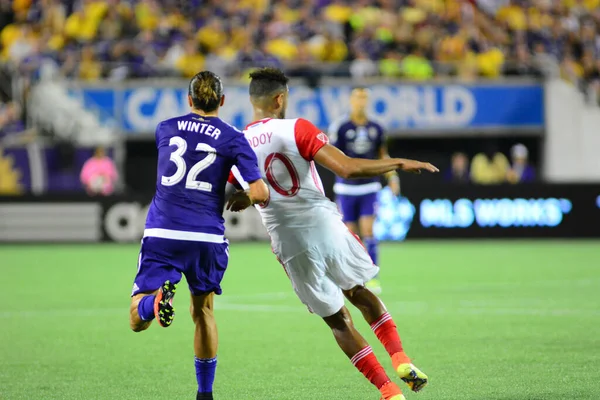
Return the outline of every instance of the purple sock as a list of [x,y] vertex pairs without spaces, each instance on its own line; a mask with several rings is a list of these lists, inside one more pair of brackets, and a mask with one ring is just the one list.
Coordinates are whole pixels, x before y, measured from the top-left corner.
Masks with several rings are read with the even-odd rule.
[[375,265],[378,265],[378,244],[376,239],[372,237],[364,237],[363,241],[370,257]]
[[150,295],[142,298],[138,304],[138,314],[142,320],[147,321],[153,320],[155,318],[154,311],[154,307],[155,295]]
[[202,359],[195,357],[195,366],[198,385],[198,393],[212,393],[213,389],[213,385],[215,378],[217,363],[217,357],[211,358],[206,358]]

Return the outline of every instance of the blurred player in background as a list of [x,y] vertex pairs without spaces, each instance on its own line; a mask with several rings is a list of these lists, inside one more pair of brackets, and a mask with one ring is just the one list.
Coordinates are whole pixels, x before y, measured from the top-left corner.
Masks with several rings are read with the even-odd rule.
[[265,202],[268,197],[268,188],[261,179],[256,157],[243,133],[218,118],[218,109],[224,104],[223,87],[220,78],[212,72],[204,71],[197,74],[190,82],[188,99],[192,113],[161,122],[156,129],[156,139],[158,150],[158,168],[156,191],[148,213],[139,259],[138,272],[134,281],[130,311],[130,326],[136,332],[146,330],[155,317],[162,328],[170,326],[175,315],[172,304],[176,285],[185,274],[191,294],[191,315],[195,325],[194,347],[196,372],[198,383],[197,399],[213,399],[212,393],[217,361],[217,333],[213,310],[214,294],[221,294],[220,284],[228,263],[228,243],[224,236],[224,218],[225,188],[231,168],[235,165],[242,177],[250,183],[247,195],[253,203]]
[[[383,127],[368,117],[366,110],[369,102],[369,89],[361,87],[353,89],[350,98],[350,114],[344,116],[333,122],[329,129],[329,136],[331,143],[350,157],[368,159],[389,159]],[[375,218],[378,193],[382,188],[379,176],[356,179],[348,179],[338,176],[333,189],[336,196],[336,201],[343,216],[344,221],[350,230],[360,236],[374,264],[378,266],[378,245],[373,233],[373,227]],[[400,181],[398,175],[394,170],[385,174],[390,188],[395,196],[400,195]],[[365,285],[376,294],[381,293],[381,285],[378,275]]]
[[[366,341],[354,327],[350,314],[344,304],[344,296],[359,309],[390,355],[397,374],[416,392],[427,384],[427,376],[414,366],[404,351],[394,322],[378,297],[364,287],[364,283],[373,278],[379,269],[372,261],[359,240],[344,224],[336,206],[324,194],[320,178],[315,167],[315,161],[346,179],[374,177],[398,169],[417,172],[423,169],[433,172],[438,170],[431,164],[402,159],[368,160],[348,157],[335,147],[329,144],[327,136],[306,119],[284,119],[288,95],[287,78],[279,69],[265,68],[251,73],[250,95],[254,110],[255,122],[247,126],[245,134],[257,155],[262,175],[268,182],[271,193],[268,203],[258,208],[271,239],[273,251],[286,271],[299,298],[314,313],[322,317],[332,330],[338,344],[360,372],[376,386],[385,400],[404,400],[401,390],[387,375]],[[239,211],[251,205],[252,201],[244,191],[239,191],[230,198],[227,207],[233,211]],[[235,173],[237,179],[230,179],[234,185],[239,185],[244,179]]]

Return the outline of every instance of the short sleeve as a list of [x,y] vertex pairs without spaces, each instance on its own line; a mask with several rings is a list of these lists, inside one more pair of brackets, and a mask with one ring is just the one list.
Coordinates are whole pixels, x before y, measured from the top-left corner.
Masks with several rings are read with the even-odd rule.
[[232,140],[230,144],[235,165],[239,171],[242,179],[246,182],[250,183],[261,179],[261,174],[258,165],[257,157],[243,134],[240,133]]
[[165,136],[162,134],[164,123],[164,121],[157,125],[155,132],[155,138],[156,146],[157,148],[161,147],[162,143],[161,142],[161,138]]
[[317,152],[324,146],[330,142],[328,136],[307,120],[301,118],[296,121],[294,132],[295,134],[295,140],[299,151],[302,157],[308,161],[312,161]]

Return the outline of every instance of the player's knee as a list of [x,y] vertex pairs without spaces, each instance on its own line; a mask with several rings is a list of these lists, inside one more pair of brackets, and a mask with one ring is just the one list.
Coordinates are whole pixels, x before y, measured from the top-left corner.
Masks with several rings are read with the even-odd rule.
[[360,237],[364,240],[365,238],[369,238],[373,237],[373,231],[374,217],[368,216],[370,217],[362,217],[359,222]]
[[353,325],[352,319],[347,309],[344,307],[336,313],[330,316],[323,318],[328,325],[333,331],[345,331],[351,329]]
[[343,291],[346,298],[356,307],[362,312],[367,311],[371,309],[373,305],[373,294],[365,287],[360,285],[348,290]]
[[360,298],[363,290],[368,290],[363,286],[358,285],[348,290],[344,290],[343,293],[348,300],[352,302],[356,301],[355,300]]
[[214,318],[213,308],[205,306],[199,306],[192,304],[190,307],[190,314],[195,324],[202,324],[209,320]]

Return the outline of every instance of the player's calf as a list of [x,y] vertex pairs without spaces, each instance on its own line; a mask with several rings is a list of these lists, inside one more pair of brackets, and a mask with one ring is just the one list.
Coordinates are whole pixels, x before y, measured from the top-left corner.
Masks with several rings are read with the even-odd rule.
[[365,340],[355,328],[350,315],[346,307],[342,307],[337,313],[324,319],[331,329],[337,342],[340,347],[350,359],[352,363],[380,392],[384,400],[402,400],[402,393],[396,384],[391,381],[378,361],[371,348]]
[[364,318],[370,325],[387,312],[385,307],[379,298],[369,290],[362,286],[357,286],[351,289],[343,291],[346,298],[356,307],[360,310]]
[[379,298],[362,286],[358,286],[350,290],[343,292],[349,301],[361,311],[365,319],[370,325],[379,340],[383,345],[390,356],[392,360],[392,364],[398,375],[413,391],[418,392],[428,383],[428,377],[421,371],[412,364],[410,359],[405,353],[397,330],[397,326]]
[[[141,293],[132,297],[131,301],[130,310],[130,328],[135,332],[140,332],[145,330],[149,328],[153,319],[154,319],[153,312],[153,308],[151,309],[151,318],[146,320],[141,317],[139,313],[144,314],[143,310],[140,310],[140,304],[143,299],[147,297],[154,298],[154,294],[145,293]],[[153,301],[151,303],[152,307],[153,307]]]
[[195,325],[194,345],[195,357],[195,367],[198,386],[197,396],[197,400],[209,400],[213,399],[213,387],[217,365],[217,350],[218,340],[216,323],[213,312],[214,306],[214,292],[197,295],[192,295],[190,313]]

